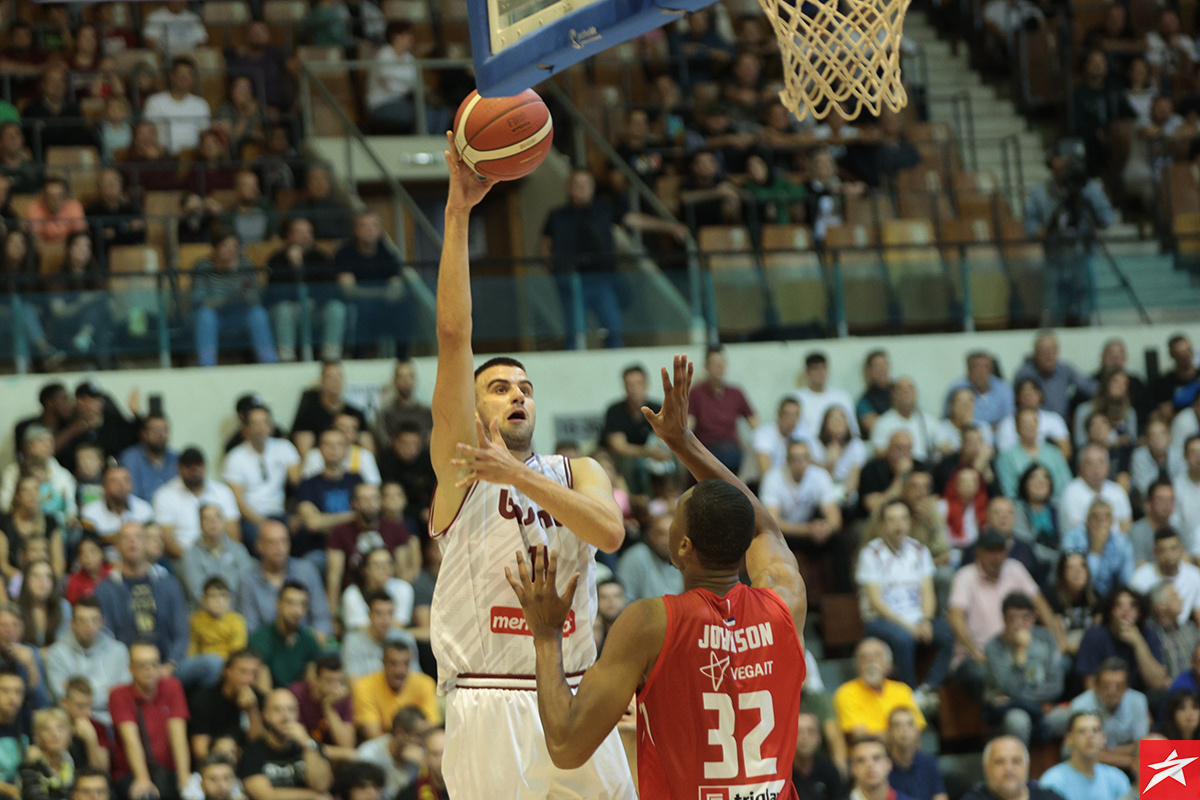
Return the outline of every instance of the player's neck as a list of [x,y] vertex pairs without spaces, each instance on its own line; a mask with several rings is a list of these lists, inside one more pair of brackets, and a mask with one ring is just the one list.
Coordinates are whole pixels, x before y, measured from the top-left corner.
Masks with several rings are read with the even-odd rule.
[[692,574],[685,574],[684,581],[684,591],[700,588],[707,590],[718,596],[723,596],[733,589],[740,582],[737,573],[732,574],[709,571],[699,571]]

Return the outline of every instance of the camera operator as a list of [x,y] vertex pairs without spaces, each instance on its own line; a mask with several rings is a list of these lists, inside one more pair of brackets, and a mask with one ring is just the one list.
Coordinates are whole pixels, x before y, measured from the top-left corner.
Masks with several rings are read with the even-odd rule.
[[1092,255],[1097,248],[1097,233],[1114,222],[1114,210],[1099,181],[1088,176],[1083,145],[1077,140],[1066,140],[1047,157],[1047,165],[1052,174],[1051,179],[1031,191],[1024,210],[1025,235],[1043,240],[1046,253],[1044,324],[1057,326],[1065,323],[1088,324],[1095,305],[1095,286]]

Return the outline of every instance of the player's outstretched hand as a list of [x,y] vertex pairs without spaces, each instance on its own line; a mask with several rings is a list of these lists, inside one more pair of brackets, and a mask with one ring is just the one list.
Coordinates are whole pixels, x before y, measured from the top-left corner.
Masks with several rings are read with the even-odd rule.
[[477,436],[480,447],[474,447],[463,442],[456,445],[461,456],[450,460],[451,465],[466,470],[464,476],[455,484],[456,488],[463,488],[480,481],[508,484],[513,482],[513,476],[525,466],[513,456],[501,437],[498,417],[491,422],[490,433],[476,415]]
[[569,614],[580,575],[576,573],[571,576],[564,594],[559,596],[556,589],[558,551],[548,550],[543,544],[530,552],[533,562],[527,570],[523,552],[516,550],[518,578],[514,578],[509,567],[505,566],[505,576],[515,593],[522,607],[528,628],[535,639],[550,639],[560,637]]
[[655,433],[663,442],[670,443],[678,441],[684,434],[688,427],[689,396],[694,369],[694,365],[686,355],[675,355],[673,362],[673,379],[665,367],[661,370],[664,399],[661,409],[657,414],[645,405],[641,410],[644,416],[651,425]]
[[469,210],[479,203],[497,181],[493,179],[482,178],[464,163],[454,141],[453,132],[447,132],[448,149],[445,154],[450,175],[447,208],[459,210]]

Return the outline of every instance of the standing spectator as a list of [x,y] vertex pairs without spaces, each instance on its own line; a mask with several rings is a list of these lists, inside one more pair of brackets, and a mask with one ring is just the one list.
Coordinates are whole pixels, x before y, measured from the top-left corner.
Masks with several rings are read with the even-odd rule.
[[262,526],[257,543],[258,561],[241,577],[236,605],[237,610],[245,618],[248,630],[255,631],[275,618],[279,593],[285,585],[296,583],[304,587],[308,596],[308,608],[302,622],[315,630],[320,639],[332,634],[332,623],[327,599],[320,573],[312,563],[289,555],[290,539],[286,525],[276,520],[270,520]]
[[[936,616],[937,602],[934,587],[934,565],[928,549],[910,537],[911,519],[908,508],[902,500],[896,499],[887,503],[882,510],[882,535],[865,546],[859,556],[856,578],[866,633],[887,642],[898,659],[896,674],[901,681],[916,689],[915,698],[918,705],[932,703],[936,692],[948,673],[952,653],[953,635],[945,621]],[[932,645],[936,656],[923,683],[918,683],[915,659],[916,648],[919,644]]]
[[1112,507],[1105,500],[1097,499],[1091,505],[1084,525],[1067,530],[1062,537],[1062,551],[1067,552],[1085,552],[1096,591],[1104,595],[1117,586],[1128,585],[1135,568],[1132,546],[1125,534],[1114,528]]
[[1016,442],[999,453],[995,463],[996,476],[1003,494],[1016,499],[1019,479],[1033,464],[1041,464],[1050,476],[1055,498],[1073,480],[1071,470],[1060,448],[1039,437],[1038,412],[1032,409],[1020,409],[1016,415]]
[[196,83],[196,67],[193,61],[186,57],[179,56],[172,59],[169,77],[169,90],[157,92],[146,99],[142,112],[143,119],[158,124],[160,138],[169,154],[177,156],[184,151],[193,149],[198,145],[201,132],[210,127],[212,114],[208,102],[202,97],[193,93]]
[[[1144,516],[1131,526],[1128,534],[1133,550],[1135,565],[1139,568],[1153,560],[1156,534],[1163,528],[1171,526],[1175,513],[1175,498],[1173,486],[1168,482],[1158,482],[1149,487],[1144,506]],[[1185,552],[1195,548],[1198,543],[1195,530],[1189,537],[1180,536],[1180,541],[1184,543]]]
[[437,698],[435,681],[428,676],[411,670],[412,654],[403,644],[390,640],[385,643],[382,670],[361,678],[354,683],[353,692],[356,724],[365,739],[371,739],[381,735],[399,709],[412,704],[419,707],[433,724],[441,724],[442,717]]
[[232,738],[240,748],[263,733],[262,705],[264,696],[254,686],[261,663],[259,656],[247,648],[231,654],[226,661],[219,682],[200,690],[194,695],[192,705],[195,711],[192,726],[191,747],[198,758],[206,758],[211,752],[219,739]]
[[205,504],[199,508],[199,538],[187,546],[183,553],[180,572],[188,596],[195,603],[199,603],[206,592],[205,587],[211,578],[220,577],[225,584],[226,591],[236,596],[242,575],[251,569],[254,563],[246,547],[239,541],[233,540],[229,535],[221,509],[217,505]]
[[796,749],[793,759],[792,779],[799,796],[811,800],[842,800],[844,796],[841,774],[831,760],[821,749],[821,734],[817,715],[802,710],[799,719]]
[[295,697],[287,688],[278,688],[268,694],[263,709],[263,736],[247,742],[238,771],[250,800],[319,800],[327,795],[334,775],[329,763],[322,754],[320,745],[314,741],[299,718],[299,706]]
[[889,779],[893,764],[889,756],[884,740],[877,736],[869,735],[855,740],[850,747],[850,767],[852,786],[849,796],[851,800],[916,800],[907,795],[899,792],[889,785]]
[[[344,367],[340,361],[323,361],[321,367],[318,387],[305,390],[301,395],[292,427],[292,439],[301,456],[305,456],[317,443],[318,435],[333,427],[338,414],[350,414],[358,420],[360,432],[365,431],[366,421],[362,411],[344,399],[345,378]],[[360,434],[360,443],[369,448],[371,443],[369,435],[364,432]]]
[[1030,756],[1027,748],[1017,737],[1001,736],[989,741],[983,751],[983,760],[984,781],[963,796],[962,800],[1062,800],[1061,795],[1029,779]]
[[[393,369],[392,382],[381,398],[375,414],[374,433],[376,440],[376,452],[383,451],[389,446],[404,424],[415,423],[426,440],[432,429],[432,412],[430,406],[420,401],[415,395],[417,377],[415,364],[409,357],[398,358]],[[607,447],[613,448],[612,442],[606,438]],[[639,409],[638,417],[644,420]]]
[[[407,345],[408,332],[406,294],[404,278],[400,274],[400,263],[382,239],[382,223],[377,213],[370,211],[361,211],[355,217],[351,236],[334,255],[334,267],[343,298],[347,302],[353,302],[359,316],[359,329],[372,332],[381,340],[390,340],[401,350]],[[357,342],[357,331],[352,331],[352,338]]]
[[85,232],[87,228],[86,214],[81,203],[70,196],[70,190],[66,179],[58,175],[50,175],[46,180],[38,197],[31,202],[26,213],[30,230],[40,245],[64,242],[73,233]]
[[268,260],[268,299],[272,302],[270,313],[279,356],[282,361],[293,361],[297,358],[296,333],[302,316],[303,304],[296,286],[302,282],[308,285],[308,313],[316,312],[322,323],[320,357],[324,360],[339,360],[342,354],[345,331],[346,306],[334,290],[335,273],[332,268],[332,260],[323,250],[315,245],[313,224],[305,217],[293,216],[286,225],[284,243]]
[[280,519],[285,511],[285,486],[299,483],[301,471],[301,458],[295,447],[284,438],[273,436],[273,424],[270,410],[257,401],[247,408],[243,430],[244,441],[228,452],[225,461],[223,477],[236,497],[242,519],[243,540],[252,544],[259,528],[269,519]]
[[1029,378],[1039,383],[1044,395],[1044,407],[1066,419],[1073,401],[1086,400],[1096,394],[1099,388],[1097,381],[1082,373],[1069,363],[1059,359],[1059,347],[1057,338],[1051,331],[1040,332],[1034,343],[1032,355],[1026,358],[1014,377],[1014,382]]
[[188,4],[183,0],[170,0],[165,6],[152,12],[146,17],[142,33],[148,45],[159,51],[164,58],[172,58],[205,44],[208,40],[208,33],[199,15],[188,9]]
[[1129,688],[1128,666],[1119,658],[1113,657],[1102,662],[1094,678],[1093,686],[1070,702],[1071,713],[1091,712],[1101,719],[1106,743],[1099,756],[1099,761],[1126,771],[1137,770],[1138,743],[1150,734],[1149,708],[1146,696],[1140,692]]
[[1015,402],[1012,387],[996,375],[995,361],[989,353],[981,351],[971,351],[966,358],[966,376],[952,384],[946,397],[947,409],[955,391],[965,388],[973,391],[975,404],[975,422],[994,427],[1007,417],[1012,416],[1015,410]]
[[279,590],[274,620],[263,624],[250,636],[249,647],[263,659],[260,677],[259,683],[262,688],[286,687],[303,676],[307,664],[315,659],[321,653],[321,646],[312,630],[302,623],[308,615],[309,593],[307,588],[299,582],[289,581]]
[[673,516],[663,515],[652,520],[645,533],[643,541],[633,544],[621,555],[617,570],[629,601],[681,593],[683,589],[682,576],[670,561],[669,534]]
[[130,648],[131,683],[113,688],[109,701],[116,737],[113,777],[123,796],[134,798],[157,796],[162,800],[177,798],[190,777],[191,769],[186,727],[190,715],[180,680],[164,672],[158,647],[152,643],[137,641]]
[[1103,500],[1110,506],[1114,520],[1114,529],[1128,531],[1132,523],[1132,509],[1127,492],[1117,483],[1108,479],[1110,466],[1110,461],[1107,449],[1100,445],[1089,444],[1080,451],[1078,475],[1063,490],[1058,503],[1060,528],[1066,531],[1083,525],[1091,507],[1096,500]]
[[195,309],[195,346],[199,366],[215,366],[217,362],[220,328],[248,333],[259,363],[274,363],[278,361],[267,314],[262,304],[257,272],[243,256],[239,234],[219,228],[212,238],[212,253],[197,262],[193,268],[192,302]]
[[986,721],[1027,745],[1033,738],[1043,742],[1059,732],[1058,723],[1048,719],[1046,708],[1061,697],[1064,684],[1063,666],[1053,635],[1043,627],[1035,627],[1036,615],[1033,603],[1028,596],[1019,592],[1011,592],[1002,602],[1003,631],[988,641],[985,647],[986,671],[984,705]]
[[102,484],[104,494],[81,509],[80,516],[85,530],[94,533],[109,543],[126,522],[145,526],[153,521],[153,510],[149,503],[132,493],[132,482],[129,470],[122,466],[112,465],[104,470]]
[[1185,559],[1187,555],[1177,531],[1164,525],[1154,533],[1153,559],[1142,564],[1133,573],[1128,583],[1130,588],[1147,596],[1159,584],[1165,582],[1175,587],[1181,601],[1178,619],[1179,624],[1183,624],[1194,615],[1200,617],[1200,569]]
[[1079,711],[1072,714],[1067,729],[1065,744],[1070,753],[1069,759],[1046,770],[1040,780],[1040,786],[1056,792],[1064,798],[1087,798],[1091,800],[1118,800],[1131,791],[1130,780],[1122,770],[1100,762],[1106,741],[1101,718],[1095,711]]
[[149,414],[139,420],[138,444],[125,449],[119,457],[119,463],[128,470],[132,483],[132,491],[135,496],[148,500],[152,499],[159,488],[177,476],[178,468],[178,455],[169,447],[170,429],[168,420],[160,414]]
[[698,439],[735,475],[739,472],[743,457],[743,452],[737,425],[739,419],[745,419],[752,429],[758,427],[757,416],[740,388],[725,382],[727,359],[722,347],[709,347],[705,359],[705,378],[692,388],[689,400],[689,424]]
[[921,732],[910,709],[901,707],[893,710],[889,717],[885,740],[892,767],[888,781],[891,787],[900,793],[918,800],[949,800],[937,759],[921,750]]
[[1129,686],[1148,694],[1166,689],[1172,679],[1165,665],[1166,659],[1161,640],[1156,632],[1148,628],[1149,612],[1145,599],[1127,588],[1119,587],[1107,596],[1101,611],[1101,623],[1090,628],[1084,636],[1075,661],[1074,670],[1083,680],[1085,687],[1090,688],[1094,685],[1094,676],[1103,662],[1113,656],[1121,658],[1129,668]]
[[893,665],[892,654],[886,643],[876,638],[866,638],[857,645],[855,652],[856,677],[839,687],[834,694],[834,705],[841,730],[849,736],[880,735],[886,731],[891,713],[901,707],[910,709],[919,728],[925,728],[925,719],[914,698],[912,689],[903,682],[887,679]]
[[354,487],[351,497],[352,519],[331,529],[326,549],[327,559],[326,582],[331,607],[335,607],[338,599],[350,582],[350,577],[356,574],[367,553],[377,548],[383,548],[394,558],[397,573],[408,581],[415,577],[420,562],[419,543],[402,521],[383,517],[381,492],[378,487],[365,483],[360,483]]
[[225,534],[240,540],[242,536],[240,525],[241,514],[233,491],[226,484],[207,478],[204,455],[198,448],[189,447],[180,454],[177,465],[178,475],[165,483],[153,496],[154,521],[161,527],[166,553],[173,558],[181,558],[202,535],[203,520],[201,510],[204,506],[212,506],[219,516]]
[[70,634],[61,637],[45,651],[47,689],[54,700],[59,701],[66,697],[69,681],[76,676],[86,676],[97,697],[92,713],[105,724],[109,722],[109,693],[113,688],[130,680],[128,648],[105,629],[100,603],[95,597],[83,597],[74,605],[70,625]]
[[828,385],[829,365],[826,355],[820,352],[812,352],[805,357],[805,386],[795,391],[792,395],[800,402],[802,412],[801,429],[815,433],[820,431],[828,409],[833,406],[838,406],[845,412],[853,435],[859,437],[859,429],[853,401],[849,393],[842,389]]
[[941,427],[939,422],[934,416],[923,411],[917,405],[917,387],[910,377],[901,377],[893,384],[891,408],[877,419],[872,429],[871,446],[873,451],[880,453],[885,450],[892,434],[900,429],[908,432],[913,440],[912,454],[915,459],[925,461],[936,455],[936,438]]
[[[635,364],[626,368],[621,375],[626,396],[608,407],[604,415],[603,443],[613,454],[619,471],[636,494],[648,493],[650,474],[673,466],[673,456],[663,444],[649,444],[654,432],[640,409],[647,407],[656,412],[661,406],[661,402],[647,399],[647,376],[643,367]],[[759,426],[762,431],[767,426]]]

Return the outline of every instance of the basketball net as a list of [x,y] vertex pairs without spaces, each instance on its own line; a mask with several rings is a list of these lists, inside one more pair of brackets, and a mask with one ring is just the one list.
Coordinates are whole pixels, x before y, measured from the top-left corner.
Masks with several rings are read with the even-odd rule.
[[759,0],[776,33],[782,54],[786,88],[780,93],[781,102],[800,120],[809,112],[819,120],[835,110],[848,120],[865,110],[878,117],[884,106],[897,112],[907,103],[907,97],[900,75],[900,50],[903,20],[910,0]]

